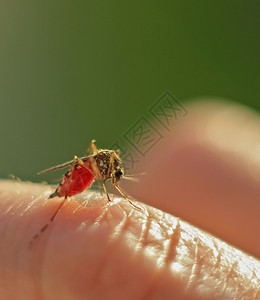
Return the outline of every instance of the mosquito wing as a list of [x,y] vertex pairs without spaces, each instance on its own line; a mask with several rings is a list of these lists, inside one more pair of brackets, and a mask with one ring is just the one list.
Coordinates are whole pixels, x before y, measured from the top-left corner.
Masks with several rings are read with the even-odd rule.
[[[37,173],[37,175],[43,174],[54,171],[61,169],[62,169],[68,166],[72,166],[78,162],[74,159],[72,160],[59,165],[46,169]],[[80,158],[83,162],[86,162],[89,158],[91,156],[85,156]]]

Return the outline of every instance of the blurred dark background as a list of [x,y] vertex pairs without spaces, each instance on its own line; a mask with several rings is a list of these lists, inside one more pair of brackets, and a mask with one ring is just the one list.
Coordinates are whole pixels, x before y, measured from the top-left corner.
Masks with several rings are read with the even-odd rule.
[[45,180],[36,176],[37,171],[71,159],[74,154],[83,155],[93,137],[101,148],[107,147],[120,136],[168,89],[183,103],[189,98],[205,96],[215,96],[230,99],[250,106],[259,110],[259,55],[260,51],[259,32],[259,1],[152,1],[135,2],[129,1],[18,1],[2,0],[0,4],[0,100],[1,160],[0,177],[7,178],[9,173],[13,173],[25,180]]

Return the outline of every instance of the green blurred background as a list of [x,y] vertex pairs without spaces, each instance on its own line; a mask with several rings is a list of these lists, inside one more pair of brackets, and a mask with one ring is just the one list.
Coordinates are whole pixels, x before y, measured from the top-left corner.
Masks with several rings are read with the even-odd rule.
[[259,82],[259,55],[260,51],[259,32],[259,1],[172,1],[56,1],[0,0],[0,98],[1,162],[0,177],[7,178],[9,173],[13,173],[25,180],[45,180],[36,176],[37,171],[72,158],[74,154],[83,155],[92,138],[96,138],[99,146],[104,148],[109,146],[131,126],[166,90],[170,90],[182,103],[189,98],[209,95],[232,99],[259,109],[260,105],[258,94]]

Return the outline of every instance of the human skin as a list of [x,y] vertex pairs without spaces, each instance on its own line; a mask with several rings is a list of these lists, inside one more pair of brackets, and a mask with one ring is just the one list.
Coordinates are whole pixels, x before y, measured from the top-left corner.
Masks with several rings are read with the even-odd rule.
[[[149,198],[151,204],[163,210],[156,209],[140,202],[135,202],[142,210],[134,209],[125,199],[115,197],[112,203],[108,204],[105,198],[93,192],[86,192],[70,199],[62,208],[55,220],[39,238],[29,247],[31,239],[49,219],[61,201],[61,198],[47,199],[54,188],[50,186],[7,181],[0,181],[0,299],[154,299],[260,299],[260,264],[259,260],[200,229],[161,210],[173,212],[176,207],[176,214],[187,220],[189,216],[193,215],[195,223],[202,218],[200,226],[222,235],[221,227],[227,226],[226,230],[230,235],[234,234],[233,244],[239,240],[236,233],[233,218],[237,218],[237,210],[224,205],[226,187],[213,198],[209,188],[202,193],[199,186],[197,193],[204,199],[199,202],[199,197],[194,194],[194,177],[188,176],[184,177],[186,190],[181,200],[186,201],[181,207],[179,199],[182,189],[176,191],[176,186],[166,187],[167,176],[162,176],[160,167],[169,151],[170,142],[167,136],[160,146],[160,152],[153,150],[148,154],[154,157],[151,165],[144,161],[149,183],[143,179],[134,192],[140,193],[139,199],[148,202]],[[248,228],[239,227],[242,238],[241,247],[252,253],[257,253],[258,244],[246,238],[246,234],[256,236],[258,228],[250,228],[256,225],[256,221],[251,220],[254,216],[249,210],[244,212],[243,221]],[[209,209],[210,218],[205,218],[205,199],[208,193],[209,206],[213,205],[217,196],[223,211],[230,217],[230,224],[221,214],[221,208],[215,209],[215,219],[211,221],[214,215]],[[196,127],[187,124],[179,126],[180,132],[185,132],[185,136],[192,136]],[[179,164],[169,155],[164,170],[164,175],[170,175],[171,163]],[[246,203],[253,206],[252,195],[240,181],[239,189],[249,196]],[[237,174],[237,165],[233,163],[226,166],[233,175]],[[187,144],[187,140],[179,138],[178,142],[182,150]],[[191,148],[187,147],[183,154],[192,157],[188,150],[194,148],[194,139]],[[187,202],[190,184],[193,202]],[[204,146],[195,152],[198,157],[199,150],[205,158]],[[205,167],[199,172],[206,181]],[[212,180],[223,176],[220,169]],[[159,172],[157,177],[152,176],[154,167]],[[232,192],[236,185],[233,183],[229,186]],[[133,184],[127,188],[133,193]],[[189,114],[197,110],[190,107]],[[161,153],[156,158],[154,153]],[[181,180],[176,177],[179,185]],[[240,209],[245,208],[239,203]],[[215,147],[216,154],[219,149]]]

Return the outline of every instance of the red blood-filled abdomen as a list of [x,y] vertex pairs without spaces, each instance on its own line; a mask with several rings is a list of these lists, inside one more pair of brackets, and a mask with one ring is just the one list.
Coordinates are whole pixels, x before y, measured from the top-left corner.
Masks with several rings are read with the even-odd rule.
[[63,179],[60,184],[56,192],[58,196],[62,197],[63,196],[72,196],[82,192],[83,191],[89,187],[90,187],[94,179],[93,175],[85,166],[80,164],[76,164],[73,169],[69,171],[65,174]]

